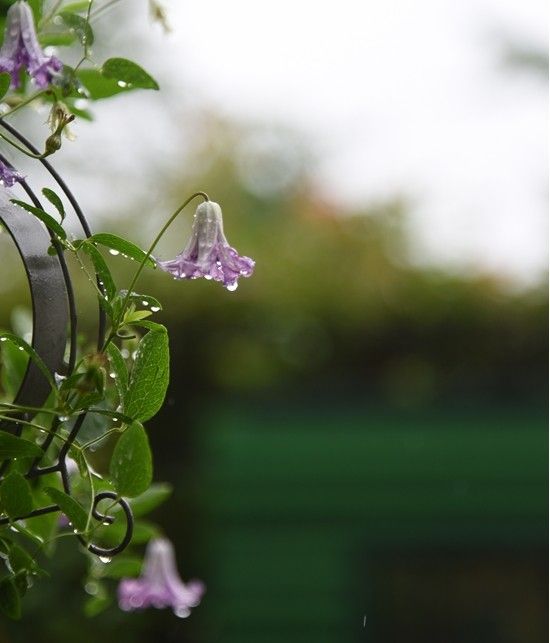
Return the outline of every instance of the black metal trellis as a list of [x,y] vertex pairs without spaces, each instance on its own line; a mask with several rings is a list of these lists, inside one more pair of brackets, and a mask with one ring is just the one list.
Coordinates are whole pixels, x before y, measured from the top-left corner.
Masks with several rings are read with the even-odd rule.
[[[74,369],[76,357],[77,318],[74,294],[69,273],[61,246],[35,217],[24,215],[19,208],[10,202],[10,196],[5,189],[0,189],[0,222],[10,235],[15,243],[25,267],[31,295],[33,318],[32,345],[52,375],[59,374],[70,375]],[[107,548],[86,542],[79,536],[80,541],[93,553],[105,557],[110,557],[122,551],[130,542],[133,531],[133,516],[129,504],[113,492],[103,491],[93,496],[92,517],[105,525],[114,523],[114,517],[100,513],[98,506],[101,501],[109,499],[121,506],[126,522],[126,531],[120,543],[116,547]],[[81,428],[86,416],[82,414],[77,418],[58,455],[57,462],[48,466],[40,466],[43,456],[39,456],[32,462],[25,476],[30,479],[46,474],[59,473],[66,494],[72,493],[67,468],[66,457]],[[51,391],[46,378],[30,359],[14,403],[22,406],[41,408]],[[42,164],[57,184],[71,205],[86,236],[91,236],[91,231],[83,212],[75,198],[63,180],[47,160],[41,159]],[[8,132],[34,154],[40,153],[19,131],[0,118],[0,126]],[[57,432],[60,422],[57,417],[53,422],[50,432],[40,445],[45,456]],[[58,505],[53,504],[33,510],[30,514],[16,518],[21,520],[61,510]],[[105,336],[105,313],[99,308],[97,347],[101,350]],[[21,435],[23,424],[0,422],[0,429]],[[41,202],[25,180],[21,182],[23,188],[35,206],[41,208]],[[11,465],[11,460],[4,460],[0,465],[0,479]],[[0,517],[0,525],[9,523],[9,517]],[[30,414],[20,414],[19,419],[28,420]],[[67,364],[64,360],[67,343],[69,348]],[[48,250],[53,244],[55,255],[48,254]],[[1,154],[0,160],[12,166]],[[104,288],[98,279],[99,289]]]

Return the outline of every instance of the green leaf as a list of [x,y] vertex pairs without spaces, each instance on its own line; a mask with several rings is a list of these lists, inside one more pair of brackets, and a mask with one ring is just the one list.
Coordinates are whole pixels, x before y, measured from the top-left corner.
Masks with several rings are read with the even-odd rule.
[[56,209],[60,215],[62,222],[65,217],[65,212],[63,204],[59,196],[52,190],[48,188],[43,188],[42,193],[48,200]]
[[151,257],[147,257],[147,253],[131,242],[111,233],[98,233],[90,237],[88,241],[108,247],[112,255],[121,254],[126,257],[133,259],[138,262],[146,261],[146,265],[153,267],[156,265],[154,261]]
[[105,260],[95,245],[91,243],[85,242],[79,247],[90,257],[99,280],[103,284],[107,296],[109,300],[113,299],[116,293],[116,288],[109,268]]
[[27,353],[19,350],[17,346],[10,342],[3,342],[1,345],[2,369],[0,369],[0,374],[3,388],[6,393],[13,398],[19,389],[27,368],[29,358]]
[[152,511],[155,508],[165,502],[172,493],[173,489],[171,484],[165,483],[153,483],[145,492],[134,498],[130,502],[133,514],[135,518],[145,515]]
[[52,389],[57,392],[57,388],[52,376],[46,365],[35,350],[26,342],[23,339],[12,333],[6,332],[0,332],[0,342],[9,341],[27,354],[35,363],[47,379]]
[[4,97],[9,90],[11,82],[11,75],[3,71],[0,75],[0,100]]
[[0,611],[9,618],[16,620],[21,617],[21,607],[19,594],[13,581],[11,578],[5,578],[0,581]]
[[53,46],[71,46],[77,38],[77,34],[73,30],[69,31],[58,31],[40,34],[39,41],[42,47]]
[[152,480],[152,458],[147,435],[142,425],[138,422],[133,422],[121,435],[114,449],[110,465],[110,472],[115,488],[120,495],[128,497],[134,497],[146,491]]
[[33,12],[33,16],[36,24],[39,22],[42,16],[42,10],[43,0],[28,0],[30,6]]
[[79,39],[81,44],[86,47],[89,47],[93,44],[94,40],[93,30],[87,20],[82,16],[64,11],[59,14],[60,17],[67,26],[76,34]]
[[[143,295],[132,291],[129,298],[129,302],[133,303],[137,305],[148,306],[153,313],[157,312],[162,310],[162,306],[160,302],[154,297],[147,295]],[[119,294],[119,298],[125,299],[128,291],[126,290],[121,290]]]
[[140,310],[136,311],[134,310],[130,310],[126,312],[122,321],[122,324],[129,324],[137,322],[142,320],[152,315],[152,312],[149,310]]
[[104,594],[106,595],[93,596],[87,599],[84,605],[84,612],[87,617],[92,617],[96,616],[102,612],[109,607],[113,600],[110,595]]
[[115,382],[121,403],[123,405],[128,385],[128,370],[124,359],[118,347],[112,343],[110,343],[107,348],[107,354],[114,377]]
[[33,505],[32,494],[30,486],[27,480],[18,471],[11,471],[4,479],[0,487],[0,503],[4,512],[12,519],[19,518],[24,516],[32,511]]
[[58,489],[52,487],[48,487],[43,490],[51,499],[55,503],[59,506],[61,510],[68,518],[76,530],[81,533],[85,532],[87,526],[88,516],[87,512],[84,509],[75,499]]
[[101,565],[101,576],[105,578],[109,578],[117,580],[127,577],[136,577],[140,575],[142,564],[142,559],[136,556],[130,556],[116,555],[109,565]]
[[57,235],[61,239],[66,240],[66,233],[60,224],[50,215],[43,210],[16,199],[11,199],[11,202],[23,208],[35,216],[45,224],[47,228]]
[[168,335],[165,328],[161,326],[160,329],[149,331],[139,343],[129,382],[128,390],[125,398],[124,409],[125,414],[135,419],[143,422],[148,420],[156,414],[163,404],[169,380],[169,358]]
[[86,12],[90,4],[90,0],[83,0],[71,3],[64,6],[63,8],[65,12],[74,13],[82,13]]
[[33,574],[37,573],[39,568],[36,562],[28,552],[16,543],[13,543],[10,548],[8,560],[12,573],[16,574],[22,572]]
[[30,441],[11,434],[5,431],[0,431],[0,461],[4,459],[20,457],[36,457],[42,455],[42,451],[38,445]]
[[124,87],[137,88],[158,90],[160,85],[143,69],[135,63],[129,60],[122,58],[111,58],[104,63],[101,71],[104,77],[116,80],[119,83],[124,83]]
[[105,78],[99,71],[92,69],[82,69],[77,71],[76,75],[81,84],[85,87],[91,99],[98,100],[111,97],[118,94],[134,89],[133,87],[122,87],[118,85],[117,81],[109,78]]

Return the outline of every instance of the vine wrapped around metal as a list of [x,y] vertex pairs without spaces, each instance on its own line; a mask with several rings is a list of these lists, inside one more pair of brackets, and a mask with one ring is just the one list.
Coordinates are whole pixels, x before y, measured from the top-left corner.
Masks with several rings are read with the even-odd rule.
[[[21,210],[11,203],[9,192],[0,188],[0,223],[12,237],[25,267],[31,295],[33,319],[32,345],[52,375],[58,374],[69,375],[73,372],[76,361],[77,316],[73,287],[61,246],[40,222],[32,216],[22,216]],[[110,557],[122,551],[131,541],[133,530],[133,516],[129,504],[113,492],[103,491],[94,495],[91,516],[105,525],[113,524],[114,518],[100,512],[97,505],[107,498],[120,505],[126,522],[126,530],[120,543],[116,546],[108,548],[85,542],[80,535],[80,540],[91,552],[100,556]],[[54,463],[41,467],[42,455],[32,462],[25,476],[30,479],[47,474],[59,473],[65,493],[72,494],[66,459],[71,446],[75,441],[86,417],[83,413],[76,420]],[[30,359],[14,403],[22,406],[40,409],[47,400],[50,390],[46,377]],[[46,159],[40,159],[41,163],[57,184],[73,208],[86,237],[92,236],[89,225],[77,201],[61,177]],[[38,150],[15,128],[0,118],[0,127],[7,131],[31,152],[38,155]],[[50,432],[40,445],[45,456],[59,428],[60,421],[55,418]],[[58,505],[51,504],[16,518],[20,520],[61,510]],[[101,350],[105,337],[105,313],[99,308],[97,347]],[[20,184],[36,208],[42,208],[40,200],[24,179]],[[22,432],[23,424],[0,422],[0,429],[18,435]],[[10,468],[11,460],[4,460],[0,465],[0,480]],[[29,414],[20,414],[19,419],[27,421],[31,419]],[[0,516],[0,525],[7,524],[10,518]],[[1,154],[0,161],[12,166]],[[53,246],[55,255],[49,255],[48,249]],[[68,360],[64,361],[67,345],[69,349]],[[98,278],[98,288],[104,288]]]

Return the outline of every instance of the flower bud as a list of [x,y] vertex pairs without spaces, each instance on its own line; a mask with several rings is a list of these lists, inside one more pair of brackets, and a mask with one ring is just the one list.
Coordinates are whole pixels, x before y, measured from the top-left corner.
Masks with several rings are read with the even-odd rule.
[[45,155],[51,155],[57,151],[61,148],[62,142],[60,134],[54,133],[48,137],[45,143]]

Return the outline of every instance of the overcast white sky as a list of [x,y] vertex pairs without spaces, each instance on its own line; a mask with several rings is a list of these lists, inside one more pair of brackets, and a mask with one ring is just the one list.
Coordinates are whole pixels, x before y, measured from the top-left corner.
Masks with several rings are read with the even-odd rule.
[[[501,64],[506,42],[545,49],[547,40],[547,9],[544,0],[395,0],[361,1],[279,0],[275,2],[251,0],[164,0],[174,32],[165,38],[159,28],[148,25],[146,2],[134,2],[139,16],[132,28],[140,45],[139,63],[159,76],[166,93],[131,98],[131,110],[123,113],[115,101],[96,110],[99,120],[92,129],[80,125],[78,147],[104,141],[103,162],[108,165],[112,155],[106,142],[114,137],[120,144],[135,145],[137,158],[145,158],[148,147],[162,148],[162,113],[172,101],[203,103],[233,119],[287,125],[304,134],[320,157],[315,169],[321,191],[346,204],[357,205],[401,194],[411,200],[411,230],[417,240],[418,258],[464,268],[490,268],[524,281],[540,278],[547,262],[547,87],[541,74],[508,70]],[[146,110],[157,112],[158,130],[148,131],[140,120]],[[77,150],[65,153],[68,164]],[[112,20],[119,14],[113,11],[107,19]]]

